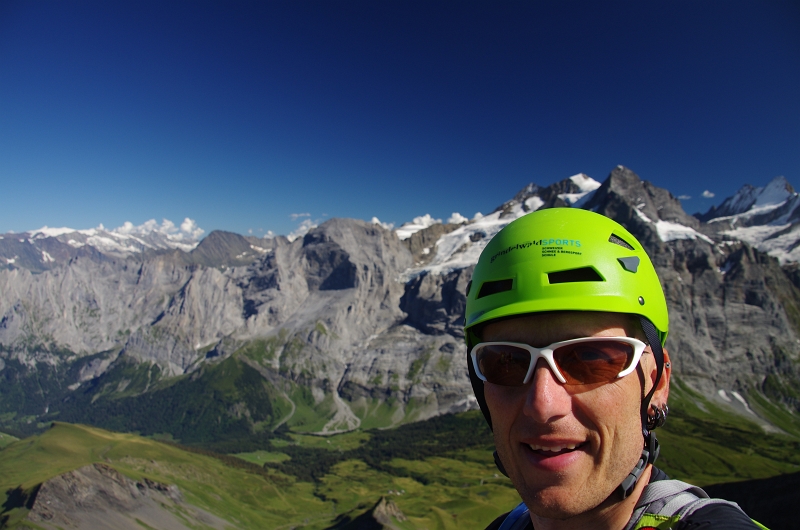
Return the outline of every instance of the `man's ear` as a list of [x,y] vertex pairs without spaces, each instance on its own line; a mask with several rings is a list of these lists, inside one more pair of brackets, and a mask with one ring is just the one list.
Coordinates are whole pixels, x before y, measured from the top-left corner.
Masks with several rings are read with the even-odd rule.
[[[663,408],[663,405],[667,404],[669,393],[669,387],[671,375],[671,363],[668,351],[664,347],[663,351],[664,355],[664,367],[655,392],[650,402],[653,404]],[[655,363],[653,363],[653,368],[651,372],[651,384],[655,381],[656,371]]]

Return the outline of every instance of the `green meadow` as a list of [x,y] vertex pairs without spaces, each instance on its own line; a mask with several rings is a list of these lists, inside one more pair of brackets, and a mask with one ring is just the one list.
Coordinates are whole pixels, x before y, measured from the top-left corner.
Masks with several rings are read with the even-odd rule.
[[[497,515],[497,507],[516,503],[516,494],[507,479],[497,474],[485,450],[460,452],[449,457],[432,457],[421,461],[391,460],[381,469],[376,469],[359,460],[347,459],[333,461],[319,480],[303,480],[271,466],[252,465],[260,456],[274,464],[287,460],[287,455],[280,452],[280,444],[272,450],[241,455],[249,461],[171,444],[130,434],[115,433],[83,425],[56,423],[43,434],[15,442],[0,451],[1,528],[36,528],[24,518],[29,510],[22,505],[11,506],[9,501],[30,495],[38,484],[61,473],[95,462],[105,462],[136,481],[143,478],[178,485],[187,502],[205,509],[231,522],[232,528],[328,528],[339,517],[355,517],[370,508],[383,496],[392,499],[408,517],[406,528],[480,528]],[[367,433],[350,433],[332,437],[287,436],[284,447],[336,455],[368,445],[370,438]],[[412,475],[428,475],[430,480],[416,480]]]
[[[233,528],[252,529],[275,528],[325,529],[355,518],[367,511],[383,497],[392,500],[407,517],[397,528],[479,529],[520,500],[507,478],[499,474],[493,464],[491,435],[479,412],[474,411],[381,430],[364,430],[324,437],[288,431],[277,432],[256,450],[228,455],[212,452],[200,446],[185,447],[170,441],[108,431],[83,425],[55,423],[43,433],[19,441],[7,435],[0,439],[0,528],[36,528],[26,519],[25,497],[46,479],[94,462],[104,462],[133,479],[148,479],[178,485],[186,501],[228,520]],[[671,398],[672,410],[666,427],[658,431],[663,448],[658,465],[674,477],[701,485],[766,477],[800,470],[800,440],[788,427],[785,433],[766,433],[762,427],[677,385]]]

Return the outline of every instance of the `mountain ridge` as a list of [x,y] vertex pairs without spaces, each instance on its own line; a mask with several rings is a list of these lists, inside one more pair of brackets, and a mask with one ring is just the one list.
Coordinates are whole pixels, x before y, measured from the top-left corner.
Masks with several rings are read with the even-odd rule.
[[[476,407],[463,367],[463,294],[478,256],[490,238],[513,219],[542,207],[576,205],[609,216],[626,226],[645,246],[661,276],[673,320],[667,346],[673,355],[676,378],[740,414],[756,417],[766,429],[791,429],[793,412],[800,404],[791,389],[800,381],[798,369],[800,326],[798,271],[710,224],[685,213],[676,197],[619,165],[602,184],[580,174],[546,187],[530,184],[490,214],[456,224],[430,223],[400,240],[398,232],[364,220],[332,219],[291,241],[281,237],[263,240],[215,230],[190,251],[167,249],[125,257],[78,249],[64,261],[43,271],[18,267],[0,270],[0,374],[9,384],[0,391],[0,412],[11,415],[5,427],[27,430],[63,411],[79,421],[72,403],[115,403],[141,403],[150,391],[173,387],[182,377],[215,384],[203,367],[234,368],[225,361],[237,358],[261,374],[264,395],[283,415],[262,416],[233,392],[219,394],[230,417],[249,425],[254,435],[263,423],[328,434],[371,426],[385,427]],[[791,198],[774,209],[790,207]],[[125,410],[104,405],[106,411]]]

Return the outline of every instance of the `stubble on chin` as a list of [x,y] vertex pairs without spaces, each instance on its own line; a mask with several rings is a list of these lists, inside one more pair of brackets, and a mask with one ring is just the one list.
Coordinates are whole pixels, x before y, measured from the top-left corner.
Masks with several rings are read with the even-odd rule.
[[[507,454],[508,446],[498,443],[496,439],[496,448],[512,483],[531,513],[542,518],[558,520],[566,520],[594,510],[609,502],[613,502],[613,497],[616,487],[612,484],[613,480],[593,480],[593,476],[602,471],[590,472],[585,476],[555,472],[546,474],[532,469],[524,469],[524,462],[519,462]],[[623,473],[625,464],[620,463],[601,473],[613,476],[622,474],[620,484],[628,472]]]

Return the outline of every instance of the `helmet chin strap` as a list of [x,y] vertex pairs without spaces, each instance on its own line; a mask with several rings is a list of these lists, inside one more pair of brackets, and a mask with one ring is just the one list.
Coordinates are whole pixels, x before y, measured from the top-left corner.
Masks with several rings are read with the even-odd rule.
[[642,400],[640,412],[644,445],[640,458],[634,468],[617,489],[623,499],[629,496],[635,488],[637,483],[648,464],[654,463],[659,455],[660,449],[655,433],[647,429],[647,413],[650,407],[650,402],[660,380],[665,363],[663,349],[657,332],[653,324],[646,318],[640,315],[640,322],[655,359],[657,368],[656,378],[652,388]]
[[504,467],[504,466],[498,455],[497,451],[494,451],[493,454],[494,462],[497,468],[502,474],[508,478],[510,478],[508,473]]

